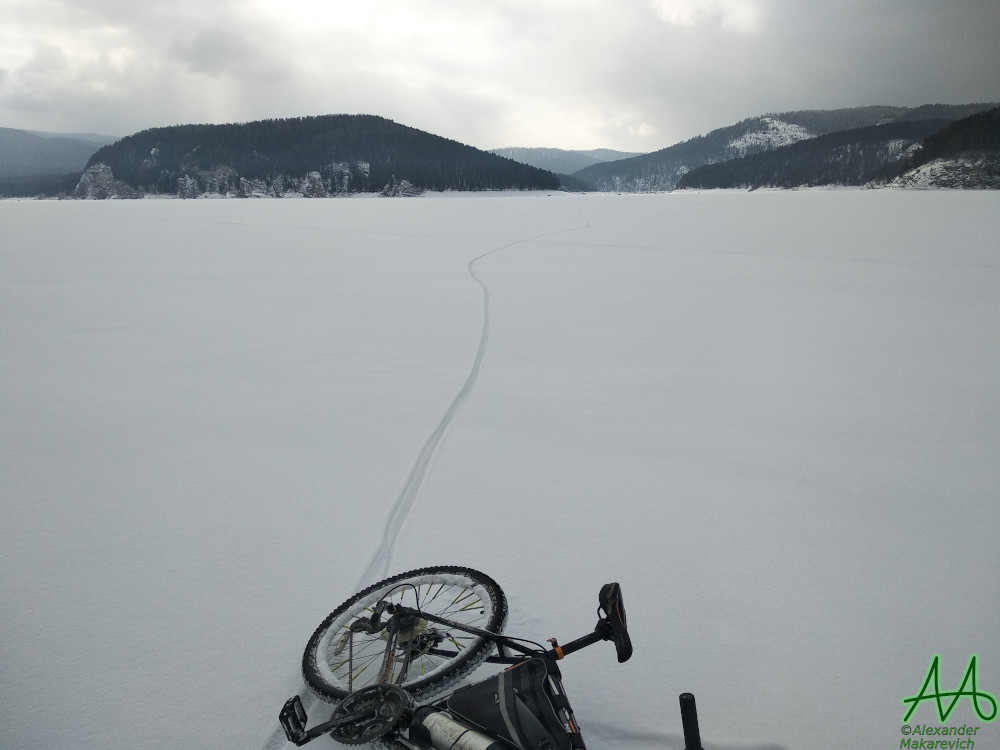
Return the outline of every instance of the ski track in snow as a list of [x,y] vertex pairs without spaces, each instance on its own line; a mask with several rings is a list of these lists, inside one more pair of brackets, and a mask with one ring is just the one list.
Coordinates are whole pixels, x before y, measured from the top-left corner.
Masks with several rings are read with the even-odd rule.
[[[484,258],[523,243],[589,228],[592,224],[580,213],[583,224],[579,226],[553,231],[518,239],[479,255],[468,262],[467,269],[470,276],[481,288],[483,295],[482,329],[476,354],[466,379],[440,420],[423,445],[405,484],[394,502],[384,529],[382,541],[355,587],[356,592],[387,576],[398,536],[411,511],[430,464],[445,434],[459,412],[474,391],[488,347],[490,328],[490,292],[488,286],[476,272],[475,265]],[[278,750],[289,745],[281,727],[277,726],[264,745],[264,750]],[[312,715],[317,707],[325,704],[306,690],[307,700],[303,701],[307,713]]]
[[581,216],[586,223],[581,226],[537,235],[516,240],[474,258],[467,265],[468,273],[481,288],[483,293],[482,328],[478,348],[472,365],[465,381],[439,422],[425,442],[405,484],[394,504],[384,531],[383,540],[358,583],[355,590],[360,590],[385,577],[389,569],[397,537],[411,510],[430,464],[445,433],[475,388],[488,346],[490,327],[490,289],[475,271],[475,264],[484,258],[519,244],[555,235],[588,228],[590,223]]

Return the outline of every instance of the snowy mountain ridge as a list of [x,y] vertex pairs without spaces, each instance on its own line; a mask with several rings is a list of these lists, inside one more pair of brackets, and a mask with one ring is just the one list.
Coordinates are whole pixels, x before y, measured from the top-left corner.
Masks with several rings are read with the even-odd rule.
[[[752,187],[824,184],[861,184],[890,181],[902,171],[938,157],[941,153],[920,154],[921,141],[933,131],[918,125],[900,138],[897,127],[919,123],[940,127],[986,113],[994,104],[928,105],[912,108],[879,106],[769,113],[747,119],[646,155],[601,149],[587,151],[550,148],[504,148],[486,152],[373,116],[326,116],[223,125],[179,126],[146,130],[104,147],[87,162],[90,172],[48,176],[42,171],[27,176],[2,178],[3,170],[14,165],[11,149],[0,148],[0,196],[140,197],[145,194],[220,197],[321,197],[367,191],[392,195],[430,190],[563,189],[571,191],[656,192],[684,187],[727,187],[723,184],[699,185],[692,174],[707,166],[750,159],[785,162],[768,168],[768,174],[752,174],[754,164],[726,167]],[[997,149],[991,143],[949,145],[950,153]],[[830,147],[824,154],[818,146],[777,154],[818,140]],[[969,132],[985,132],[994,126],[983,121]],[[59,144],[60,138],[31,136],[35,141]],[[27,135],[19,131],[0,128],[0,134]]]
[[787,188],[828,185],[860,186],[873,182],[887,182],[910,165],[910,156],[920,150],[923,140],[948,124],[948,120],[919,120],[884,124],[833,132],[741,157],[701,165],[682,177],[678,184],[678,188],[712,189],[716,188],[731,189],[768,187]]
[[[885,128],[886,140],[900,140],[893,129],[907,124],[938,122],[938,127],[981,113],[997,105],[988,103],[962,105],[925,105],[913,108],[882,106],[872,106],[827,110],[807,110],[765,114],[747,119],[646,155],[594,165],[571,175],[596,191],[642,192],[674,190],[678,187],[688,174],[706,166],[764,155],[827,136],[845,158],[856,148],[840,148],[856,140],[854,133],[879,126]],[[883,166],[905,158],[902,154],[914,144],[910,142],[880,147],[876,153],[866,146],[865,166],[850,169],[852,184],[863,184],[862,175]],[[832,181],[829,175],[818,173],[805,175],[806,184],[819,184]],[[922,139],[931,133],[922,131],[916,138]]]
[[642,192],[674,190],[688,172],[703,165],[732,160],[768,151],[815,137],[822,133],[822,128],[814,129],[793,122],[785,115],[773,113],[746,119],[653,153],[622,160],[593,165],[572,175],[599,191]]
[[731,141],[728,146],[728,150],[732,152],[732,158],[740,158],[750,154],[773,149],[815,137],[815,134],[802,126],[786,122],[777,117],[765,116],[760,118],[762,129],[749,131]]

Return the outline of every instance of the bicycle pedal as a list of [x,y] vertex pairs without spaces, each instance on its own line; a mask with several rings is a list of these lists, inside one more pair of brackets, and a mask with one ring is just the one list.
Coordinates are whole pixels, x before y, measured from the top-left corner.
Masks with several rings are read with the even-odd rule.
[[306,712],[299,696],[296,695],[286,701],[279,714],[279,721],[288,740],[296,745],[300,746],[309,740],[305,728],[308,720]]

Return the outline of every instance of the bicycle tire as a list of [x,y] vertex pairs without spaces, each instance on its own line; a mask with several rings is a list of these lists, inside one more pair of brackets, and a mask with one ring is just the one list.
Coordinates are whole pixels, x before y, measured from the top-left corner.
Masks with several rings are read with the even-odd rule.
[[420,620],[409,629],[409,640],[446,641],[457,649],[453,656],[444,656],[439,653],[421,653],[411,660],[405,679],[400,679],[398,667],[402,659],[394,659],[388,676],[379,674],[387,641],[383,632],[351,634],[351,624],[369,616],[378,602],[391,596],[391,601],[454,620],[493,633],[502,633],[507,617],[507,600],[500,586],[490,577],[476,570],[459,566],[435,566],[404,572],[378,582],[359,592],[335,609],[313,633],[303,654],[302,671],[307,687],[323,701],[337,702],[353,692],[373,684],[388,682],[407,690],[417,701],[429,698],[457,682],[475,669],[496,646],[487,638]]

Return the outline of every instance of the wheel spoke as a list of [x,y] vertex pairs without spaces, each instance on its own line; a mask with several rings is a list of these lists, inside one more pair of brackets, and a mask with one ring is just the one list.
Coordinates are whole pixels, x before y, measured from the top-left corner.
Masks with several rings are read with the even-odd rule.
[[[311,639],[303,664],[303,671],[308,684],[323,698],[335,699],[385,680],[398,684],[421,698],[427,697],[475,667],[493,646],[488,640],[448,625],[426,620],[416,615],[392,615],[398,625],[390,636],[385,628],[373,634],[351,628],[360,621],[370,623],[376,612],[383,612],[386,601],[405,608],[499,633],[506,619],[506,601],[497,584],[483,574],[463,568],[444,567],[425,569],[387,579],[353,598],[333,613]],[[396,641],[386,654],[389,640]]]

